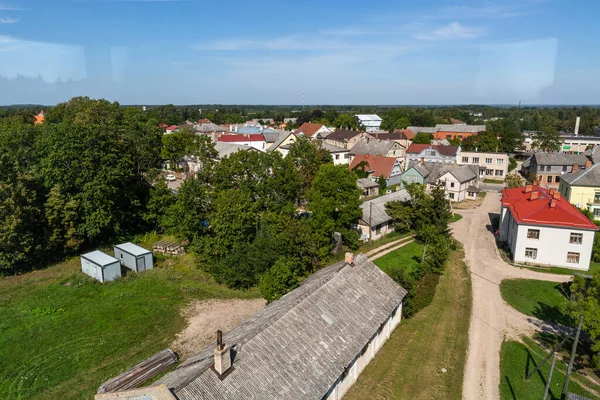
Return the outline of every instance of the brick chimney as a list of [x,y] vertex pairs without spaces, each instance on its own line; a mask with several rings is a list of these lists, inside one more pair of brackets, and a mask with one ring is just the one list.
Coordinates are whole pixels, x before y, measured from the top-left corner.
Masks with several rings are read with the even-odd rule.
[[553,209],[555,208],[556,204],[556,200],[553,198],[550,203],[550,208]]
[[223,345],[222,336],[222,331],[218,330],[217,333],[217,343],[216,347],[214,351],[214,370],[221,376],[228,371],[231,367],[231,360],[230,347],[226,345]]
[[553,195],[553,198],[556,199],[560,199],[561,197],[561,196],[560,192],[556,191],[555,191]]
[[538,194],[540,194],[536,191],[532,191],[530,194],[530,199],[531,201],[539,199],[538,198]]
[[572,172],[576,172],[579,168],[579,165],[577,164],[573,164],[572,169],[571,173]]
[[591,167],[592,163],[591,160],[587,160],[585,166],[586,169],[590,167]]
[[354,257],[353,253],[349,252],[346,252],[345,255],[345,262],[350,265],[353,265],[354,261]]
[[525,193],[530,193],[532,190],[532,185],[526,185],[525,189]]

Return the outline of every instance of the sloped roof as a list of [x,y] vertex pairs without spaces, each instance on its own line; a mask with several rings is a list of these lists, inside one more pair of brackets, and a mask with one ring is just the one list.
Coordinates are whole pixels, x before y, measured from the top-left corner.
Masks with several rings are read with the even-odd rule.
[[382,223],[387,222],[392,220],[392,217],[387,214],[385,204],[395,201],[402,201],[404,202],[410,200],[410,196],[406,189],[401,189],[401,190],[364,202],[361,204],[362,214],[361,220],[367,225],[369,225],[373,228]]
[[378,177],[383,175],[385,178],[389,178],[392,170],[397,161],[396,157],[375,156],[364,154],[359,154],[354,157],[349,167],[351,170],[356,166],[363,161],[365,161],[369,164],[365,171],[372,171],[374,176]]
[[596,145],[591,149],[586,150],[584,153],[588,158],[594,164],[600,163],[600,146]]
[[449,166],[442,170],[442,175],[449,173],[455,177],[460,183],[464,183],[472,180],[477,178],[478,174],[479,166],[475,165],[461,165],[459,166]]
[[265,137],[265,141],[268,143],[272,143],[276,142],[280,135],[287,133],[288,132],[276,131],[263,131],[263,136]]
[[378,187],[379,185],[380,184],[376,182],[366,178],[360,178],[358,179],[357,180],[357,185],[361,188],[365,189],[369,188]]
[[417,154],[421,153],[424,149],[432,149],[437,150],[440,154],[448,156],[456,156],[459,146],[446,146],[438,145],[422,144],[418,144],[412,143],[408,148],[405,153]]
[[213,362],[214,344],[210,346],[181,364],[178,368],[164,376],[156,384],[164,384],[174,391],[179,400],[223,399],[322,399],[336,381],[401,302],[407,292],[363,255],[355,255],[353,266],[342,261],[317,272],[304,281],[301,286],[272,303],[224,336],[224,343],[232,347],[235,354],[231,372],[221,380],[210,367]]
[[532,192],[537,192],[537,199],[530,200],[531,193],[526,193],[526,187],[503,189],[502,205],[508,207],[511,211],[513,217],[518,224],[527,224],[542,225],[593,230],[597,230],[599,228],[557,192],[555,192],[554,204],[554,208],[550,207],[554,196],[547,189],[537,186],[531,186]]
[[357,114],[356,116],[359,120],[364,121],[382,121],[382,120],[378,115],[374,114]]
[[352,130],[344,129],[336,129],[334,132],[330,133],[327,137],[328,140],[341,141],[346,141],[360,134],[362,132]]
[[390,140],[380,140],[366,137],[359,139],[350,151],[350,154],[358,154],[381,155],[387,155],[389,151],[404,148],[399,144]]
[[585,165],[588,159],[584,154],[576,154],[554,153],[537,152],[531,157],[536,160],[537,165],[567,165],[571,166],[575,164],[581,165]]
[[435,128],[437,132],[465,133],[477,133],[482,131],[486,131],[486,125],[465,125],[443,124],[436,124]]
[[319,143],[319,148],[329,151],[330,153],[334,153],[349,152],[349,150],[338,146],[332,145],[328,143],[324,142]]
[[569,185],[574,186],[600,187],[600,164],[595,164],[590,167],[585,169],[580,169],[575,172],[562,175],[561,179],[568,183]]
[[414,134],[421,133],[421,132],[426,133],[432,134],[437,132],[437,129],[434,127],[422,127],[410,126],[406,128]]
[[228,156],[239,151],[243,151],[256,150],[250,146],[244,145],[240,145],[235,143],[223,142],[215,142],[215,149],[218,153],[219,159],[221,159],[226,156]]
[[207,123],[203,123],[195,126],[195,130],[199,132],[205,133],[220,132],[225,132],[229,130],[227,127],[227,129],[221,126],[208,122]]
[[293,133],[297,135],[301,133],[305,136],[309,137],[313,137],[319,129],[320,129],[325,125],[321,124],[305,122]]
[[[280,134],[276,141],[266,150],[268,151],[273,151],[277,149],[288,137],[293,136],[293,133],[291,132],[286,132],[288,133],[284,133]],[[296,140],[295,136],[294,138],[294,142]]]
[[405,129],[401,131],[408,140],[412,140],[414,138],[415,134],[416,133],[411,130],[407,129]]
[[260,134],[227,134],[219,137],[218,140],[220,142],[254,142],[259,141],[257,142],[265,141],[264,135]]

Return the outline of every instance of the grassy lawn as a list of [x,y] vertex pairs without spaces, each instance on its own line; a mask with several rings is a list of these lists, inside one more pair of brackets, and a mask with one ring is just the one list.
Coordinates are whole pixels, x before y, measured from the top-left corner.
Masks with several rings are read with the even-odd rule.
[[458,221],[461,219],[462,219],[462,215],[458,214],[459,213],[454,213],[454,214],[450,219],[449,221],[450,223]]
[[374,261],[375,264],[380,267],[383,271],[387,271],[391,267],[398,265],[403,265],[407,267],[407,269],[412,270],[418,267],[423,253],[423,245],[415,241],[404,246]]
[[[500,399],[505,400],[537,400],[542,398],[550,367],[551,359],[528,381],[524,377],[535,368],[547,354],[547,351],[540,346],[532,339],[525,337],[523,343],[513,341],[503,342],[501,351]],[[567,365],[557,358],[550,388],[548,399],[555,400],[560,399]],[[577,382],[586,382],[586,386],[593,386],[594,391],[598,389],[597,385],[592,385],[575,371],[569,384],[569,391],[592,399],[597,397],[580,386]]]
[[514,265],[517,267],[530,269],[539,272],[550,273],[554,274],[567,275],[572,275],[576,273],[585,274],[593,274],[600,271],[600,263],[591,262],[590,267],[588,271],[583,271],[565,268],[557,267],[540,267],[520,265]]
[[504,180],[488,179],[484,179],[485,184],[486,183],[497,184],[504,184]]
[[570,320],[566,311],[566,306],[568,302],[568,298],[560,291],[560,284],[546,281],[515,279],[501,281],[501,293],[504,300],[511,306],[524,314],[538,318],[542,320],[554,322],[566,325],[570,325]]
[[113,282],[102,284],[81,273],[79,257],[48,268],[19,276],[0,278],[0,381],[0,399],[70,399],[91,398],[99,384],[168,346],[175,336],[184,326],[184,320],[180,315],[180,308],[193,299],[247,297],[259,297],[257,290],[244,292],[231,290],[217,284],[205,273],[196,269],[191,254],[175,258],[159,258],[154,269],[138,275],[133,273]]
[[[468,338],[469,319],[472,301],[470,279],[463,260],[464,254],[461,250],[452,253],[444,275],[440,279],[432,304],[399,325],[379,352],[358,378],[357,382],[344,397],[344,400],[383,399],[461,399],[462,385]],[[445,368],[448,372],[442,373],[441,368]]]
[[388,234],[377,240],[364,244],[359,247],[359,252],[363,253],[367,253],[369,251],[382,246],[388,243],[410,236],[413,233],[409,232],[400,233],[396,232],[392,232]]
[[487,192],[483,191],[481,192],[479,192],[478,197],[481,198],[485,198],[487,194]]

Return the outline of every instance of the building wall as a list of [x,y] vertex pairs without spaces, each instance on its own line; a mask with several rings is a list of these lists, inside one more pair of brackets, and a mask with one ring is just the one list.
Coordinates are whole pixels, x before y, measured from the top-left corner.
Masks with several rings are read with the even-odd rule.
[[[412,153],[406,153],[406,162],[408,165],[410,161],[414,161],[421,162],[421,161],[428,162],[443,162],[452,163],[457,162],[461,153],[460,147],[456,155],[452,156],[442,155],[434,149],[424,149],[420,154]],[[433,155],[428,152],[434,151]]]
[[588,137],[582,136],[580,137],[567,137],[561,138],[562,144],[559,152],[564,153],[573,154],[577,154],[584,153],[588,146],[595,146],[600,144],[600,137]]
[[413,168],[409,168],[408,170],[403,173],[401,178],[402,182],[402,187],[404,187],[404,182],[406,182],[406,184],[415,183],[424,184],[425,182],[424,177]]
[[116,247],[115,246],[114,251],[115,257],[120,261],[122,265],[134,271],[139,272],[144,272],[139,270],[138,269],[138,258],[145,258],[145,270],[153,269],[153,262],[152,253],[148,253],[144,255],[136,257]]
[[[512,216],[511,212],[507,210],[506,214],[511,216],[508,221],[507,240],[515,263],[522,263],[549,266],[556,266],[573,269],[588,270],[590,264],[595,232],[586,230],[544,226],[517,224]],[[582,244],[573,244],[569,243],[571,233],[581,233],[583,236]],[[579,263],[567,263],[567,252],[580,253]],[[534,259],[525,257],[526,248],[532,248],[537,249],[537,257]],[[539,230],[539,239],[532,239],[527,237],[529,229]]]
[[376,334],[372,337],[362,350],[345,370],[328,392],[324,398],[328,400],[339,400],[356,381],[359,375],[374,357],[382,346],[389,338],[391,334],[401,321],[402,307],[402,302],[394,312],[380,328]]
[[486,169],[484,176],[485,178],[494,179],[505,179],[508,172],[509,160],[509,156],[505,154],[478,152],[466,152],[462,151],[457,164],[466,165],[477,165],[481,167],[485,167]]
[[331,153],[334,165],[349,165],[351,161],[352,157],[349,152],[345,151],[347,152],[341,152]]
[[450,173],[446,173],[439,178],[440,181],[444,182],[446,194],[446,198],[454,202],[461,202],[467,198],[467,188],[470,186],[477,186],[477,178],[467,182],[461,183]]
[[81,262],[82,272],[96,279],[101,282],[108,282],[113,280],[121,276],[121,271],[119,262],[115,262],[115,263],[104,266],[104,268],[86,259],[81,258]]
[[461,140],[470,136],[476,135],[478,133],[472,132],[455,132],[437,131],[434,135],[434,139],[438,140],[445,139],[454,139],[457,137]]
[[[392,221],[388,221],[378,225],[373,228],[371,236],[371,241],[374,241],[380,239],[384,236],[394,231],[394,225]],[[357,226],[359,230],[360,236],[359,240],[365,242],[369,242],[369,234],[371,230],[367,222],[360,220]]]
[[245,141],[240,141],[238,142],[227,142],[239,145],[244,145],[249,146],[263,152],[267,151],[266,150],[266,142],[264,141],[249,141],[243,142]]
[[600,187],[571,186],[565,181],[561,180],[559,186],[560,193],[572,204],[579,208],[587,209],[594,214],[594,219],[599,220],[600,218],[600,202],[595,201],[596,192],[600,194]]

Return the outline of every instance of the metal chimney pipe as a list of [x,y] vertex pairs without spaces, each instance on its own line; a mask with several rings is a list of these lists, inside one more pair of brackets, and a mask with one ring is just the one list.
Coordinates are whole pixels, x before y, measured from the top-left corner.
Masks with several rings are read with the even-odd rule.
[[217,330],[217,350],[221,351],[223,349],[222,332],[221,330]]

